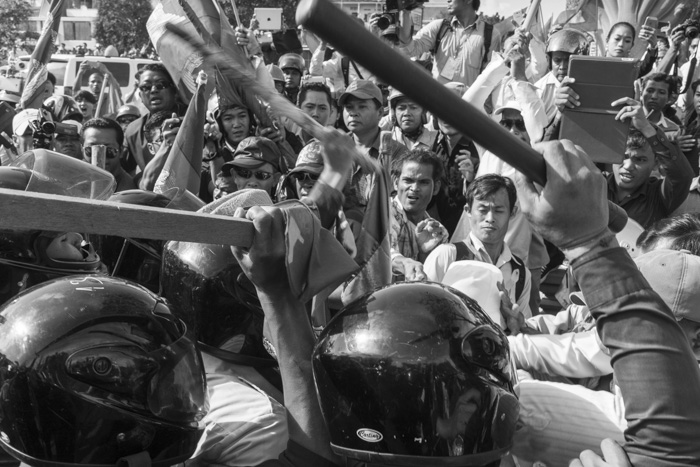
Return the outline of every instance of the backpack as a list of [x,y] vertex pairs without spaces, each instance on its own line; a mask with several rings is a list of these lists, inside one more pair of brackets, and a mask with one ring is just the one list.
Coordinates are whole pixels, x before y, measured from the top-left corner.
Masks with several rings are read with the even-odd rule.
[[[489,54],[492,41],[493,29],[493,25],[489,23],[485,22],[484,33],[484,54],[482,60],[481,71],[485,68],[488,63],[488,54]],[[448,31],[452,30],[451,21],[453,17],[443,19],[433,47],[430,51],[434,56],[438,49],[439,51],[439,47],[441,42]]]
[[[513,269],[519,271],[519,276],[515,286],[515,296],[517,302],[520,299],[525,285],[526,273],[524,262],[513,254],[510,262]],[[468,247],[464,241],[463,241],[452,244],[456,247],[457,253],[455,261],[474,260],[475,256],[473,252]]]

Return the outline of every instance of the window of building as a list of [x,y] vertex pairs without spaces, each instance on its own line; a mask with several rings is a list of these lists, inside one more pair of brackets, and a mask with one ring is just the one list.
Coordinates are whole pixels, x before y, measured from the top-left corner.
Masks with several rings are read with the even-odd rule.
[[64,40],[80,40],[84,41],[91,40],[92,36],[91,29],[91,23],[87,21],[66,21],[64,18],[62,22],[64,35]]

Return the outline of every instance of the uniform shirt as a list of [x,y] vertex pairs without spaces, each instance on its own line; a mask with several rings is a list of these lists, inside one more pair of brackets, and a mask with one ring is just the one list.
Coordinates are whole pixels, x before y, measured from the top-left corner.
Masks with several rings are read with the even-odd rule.
[[657,134],[647,140],[665,170],[666,176],[662,179],[651,177],[632,193],[624,198],[620,198],[614,174],[608,174],[607,178],[608,186],[608,199],[622,207],[630,217],[646,229],[657,220],[667,217],[682,204],[688,195],[693,175],[692,169],[687,159],[680,151],[677,145],[668,140],[661,129],[657,129]]
[[392,134],[392,139],[397,142],[406,146],[408,150],[421,149],[431,150],[436,141],[438,134],[438,130],[431,130],[424,126],[423,126],[420,134],[416,139],[411,139],[405,136],[405,135],[398,126],[393,126],[390,130]]
[[[444,83],[455,81],[463,83],[468,86],[472,84],[480,73],[485,50],[484,37],[485,23],[483,19],[478,17],[475,22],[465,27],[460,24],[456,17],[452,17],[449,27],[445,32],[435,53],[432,74],[439,82]],[[443,22],[442,18],[431,22],[419,30],[409,43],[404,45],[399,45],[399,49],[411,57],[418,57],[432,50],[435,46]],[[494,27],[489,54],[500,45],[500,32]]]
[[555,104],[556,93],[559,87],[561,87],[561,83],[551,72],[549,73],[535,83],[538,94],[543,103],[547,118],[548,123],[553,121],[557,113],[557,108]]
[[[519,271],[512,264],[513,256],[507,244],[504,242],[502,252],[495,262],[490,257],[483,244],[470,231],[466,244],[474,255],[474,260],[492,264],[501,270],[504,280],[504,286],[508,293],[512,303],[517,303],[524,317],[529,318],[531,314],[529,302],[531,287],[531,276],[529,270],[525,269],[526,278],[524,286],[519,298],[516,301],[516,284],[519,278]],[[424,271],[429,281],[443,282],[442,281],[449,267],[457,259],[457,247],[453,244],[444,244],[437,247],[429,254],[424,263]]]

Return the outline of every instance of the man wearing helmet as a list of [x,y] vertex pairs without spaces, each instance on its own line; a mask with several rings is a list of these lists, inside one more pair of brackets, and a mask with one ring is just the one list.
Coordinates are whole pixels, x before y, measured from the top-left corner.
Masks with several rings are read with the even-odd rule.
[[550,72],[538,81],[535,85],[538,89],[538,93],[544,104],[547,115],[548,122],[552,122],[556,116],[557,108],[555,104],[556,93],[559,87],[564,83],[564,78],[568,77],[568,66],[570,55],[588,54],[588,37],[583,33],[574,29],[564,28],[552,34],[547,41],[546,50]]
[[426,127],[427,119],[427,111],[421,106],[396,89],[392,88],[389,95],[388,100],[390,108],[390,116],[392,127],[392,138],[396,141],[404,145],[409,149],[431,149],[435,144],[438,134],[437,130],[431,130]]
[[301,55],[294,53],[288,53],[283,55],[279,58],[278,65],[284,76],[285,83],[284,94],[291,102],[296,103],[302,76],[305,74],[305,63],[303,58]]
[[67,120],[56,125],[55,135],[53,143],[53,149],[57,152],[64,154],[79,160],[83,160],[83,153],[80,138],[80,134],[82,130],[82,126],[79,122],[72,120]]
[[118,108],[115,119],[120,125],[125,132],[127,126],[133,121],[140,117],[140,111],[137,105],[131,104],[125,104]]

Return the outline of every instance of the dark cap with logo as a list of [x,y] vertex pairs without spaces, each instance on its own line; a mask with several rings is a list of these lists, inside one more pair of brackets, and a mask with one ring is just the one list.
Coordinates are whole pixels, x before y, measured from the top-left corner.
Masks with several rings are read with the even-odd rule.
[[268,138],[254,136],[246,138],[238,144],[233,156],[233,160],[224,164],[221,171],[226,175],[235,167],[239,167],[249,169],[255,169],[261,167],[264,163],[269,163],[274,167],[276,171],[280,171],[280,164],[281,154],[276,144]]

